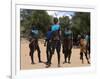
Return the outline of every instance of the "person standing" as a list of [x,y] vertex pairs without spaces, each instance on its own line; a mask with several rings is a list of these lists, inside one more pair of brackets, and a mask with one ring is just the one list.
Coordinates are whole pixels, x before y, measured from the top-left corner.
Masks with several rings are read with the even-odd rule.
[[52,34],[51,41],[51,50],[52,48],[51,52],[52,51],[50,55],[49,61],[48,62],[47,67],[50,67],[51,65],[52,55],[54,54],[55,48],[57,52],[58,62],[58,67],[60,67],[60,52],[61,46],[60,35],[61,37],[60,25],[58,23],[58,18],[54,18],[54,23],[51,27]]
[[66,63],[67,63],[67,59],[68,57],[68,62],[70,65],[70,61],[72,50],[72,32],[69,27],[67,29],[66,27],[63,35],[63,51],[65,62],[64,60],[63,64]]
[[31,63],[32,64],[34,64],[34,56],[33,56],[36,49],[38,53],[38,59],[40,64],[42,62],[41,59],[40,53],[41,54],[40,48],[38,42],[39,32],[35,25],[32,24],[31,36],[32,38],[29,45],[30,51]]

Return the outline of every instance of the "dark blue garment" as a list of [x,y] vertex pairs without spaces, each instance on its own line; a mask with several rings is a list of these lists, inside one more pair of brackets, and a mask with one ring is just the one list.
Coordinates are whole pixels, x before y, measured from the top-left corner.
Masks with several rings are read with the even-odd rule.
[[52,31],[48,31],[46,35],[47,40],[50,40],[52,35]]

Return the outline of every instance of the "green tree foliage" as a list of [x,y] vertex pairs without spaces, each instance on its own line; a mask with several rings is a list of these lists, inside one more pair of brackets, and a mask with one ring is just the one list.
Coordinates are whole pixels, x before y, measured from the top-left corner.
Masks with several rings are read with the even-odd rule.
[[[20,9],[20,24],[21,36],[25,36],[25,37],[29,36],[30,31],[32,27],[31,25],[34,24],[39,30],[41,38],[46,32],[48,28],[53,22],[53,17],[48,14],[45,10],[38,10],[24,9]],[[65,27],[72,27],[72,30],[74,34],[79,34],[87,32],[90,32],[90,13],[86,12],[73,12],[76,13],[72,16],[72,20],[71,18],[70,20],[68,16],[63,16],[59,18],[59,22],[62,30],[63,31]]]
[[61,28],[63,31],[65,27],[69,27],[70,23],[70,20],[68,16],[62,16],[64,17],[60,17],[59,20],[61,27]]
[[33,12],[31,10],[27,9],[21,9],[20,12],[20,26],[21,36],[28,36],[29,32],[28,34],[30,27],[31,29],[32,19],[32,14]]
[[47,12],[43,10],[35,10],[25,9],[21,9],[20,12],[20,18],[21,22],[20,20],[21,24],[21,32],[22,36],[28,36],[28,34],[29,34],[32,27],[31,25],[33,24],[39,29],[41,33],[39,34],[43,35],[46,31],[49,25],[49,23],[50,25],[52,20],[50,19],[52,19],[51,15],[50,17]]
[[83,33],[90,32],[90,13],[86,12],[75,12],[75,14],[72,19],[72,28],[73,32],[79,34]]
[[48,27],[51,22],[51,18],[47,13],[46,11],[40,10],[39,11],[35,11],[32,17],[34,19],[33,22],[35,22],[37,27],[39,28],[37,29],[39,29],[44,33],[45,33]]

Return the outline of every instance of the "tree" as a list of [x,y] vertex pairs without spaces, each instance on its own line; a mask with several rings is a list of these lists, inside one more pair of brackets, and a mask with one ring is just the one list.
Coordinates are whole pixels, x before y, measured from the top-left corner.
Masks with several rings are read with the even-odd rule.
[[59,20],[62,30],[64,30],[64,28],[69,26],[70,24],[70,20],[68,16],[62,16],[64,17],[60,17]]
[[21,9],[20,12],[20,17],[21,27],[20,25],[21,29],[21,32],[22,36],[28,36],[32,27],[32,26],[30,25],[35,24],[35,26],[39,29],[41,33],[39,34],[41,34],[40,37],[42,34],[43,36],[46,31],[48,27],[51,22],[52,17],[48,15],[48,13],[44,10],[37,10],[25,9]]
[[41,33],[45,33],[48,27],[51,22],[51,18],[46,11],[41,10],[37,10],[37,12],[36,10],[32,16],[33,20],[34,23],[35,21],[35,23],[38,28],[39,29],[43,32]]
[[75,12],[75,14],[72,19],[72,29],[74,33],[79,33],[77,34],[83,33],[90,32],[90,13],[86,12]]

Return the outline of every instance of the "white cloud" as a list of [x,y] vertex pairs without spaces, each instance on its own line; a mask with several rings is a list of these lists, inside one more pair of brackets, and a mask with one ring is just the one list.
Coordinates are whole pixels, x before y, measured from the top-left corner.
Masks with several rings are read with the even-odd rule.
[[72,16],[74,15],[74,12],[68,12],[56,11],[47,11],[49,15],[53,16],[54,17],[59,17],[57,18],[64,16],[68,16],[70,20],[71,18],[72,20]]

